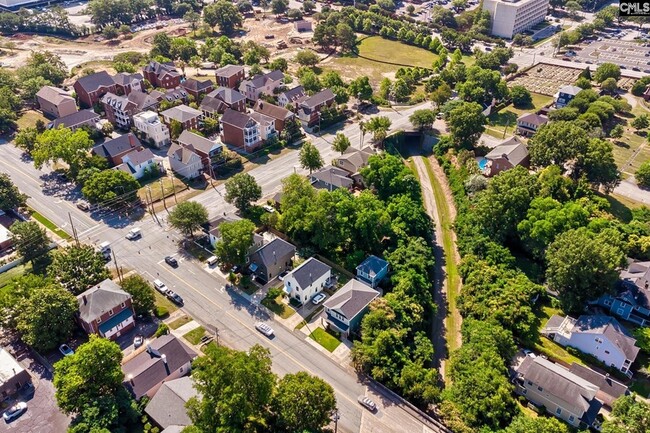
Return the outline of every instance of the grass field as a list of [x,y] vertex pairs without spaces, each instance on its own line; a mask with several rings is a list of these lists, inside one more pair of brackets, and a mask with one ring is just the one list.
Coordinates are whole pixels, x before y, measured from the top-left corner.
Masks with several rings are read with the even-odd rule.
[[261,303],[275,314],[278,315],[284,319],[291,317],[295,312],[295,310],[287,305],[282,301],[282,296],[279,296],[275,299],[271,298],[267,295],[261,302]]
[[155,296],[155,304],[157,308],[160,307],[164,308],[168,313],[170,313],[177,310],[179,308],[166,297],[157,291],[154,292]]
[[188,316],[183,316],[169,323],[169,327],[172,329],[177,329],[193,320],[192,319],[192,318]]
[[183,335],[184,338],[192,344],[194,345],[198,345],[199,344],[201,339],[205,334],[205,329],[201,326],[199,326],[199,327],[192,330]]
[[[623,178],[627,178],[635,172],[643,162],[650,160],[650,147],[647,142],[647,134],[640,135],[632,128],[629,125],[633,119],[621,119],[627,121],[627,125],[623,124],[626,128],[622,138],[613,142],[615,162],[623,174]],[[638,102],[631,112],[635,117],[644,114],[649,114],[649,110],[644,106],[645,102],[640,98],[635,98]]]
[[330,334],[322,328],[317,328],[310,334],[310,338],[318,343],[330,352],[332,352],[342,343],[339,339],[334,336]]
[[46,124],[50,121],[40,113],[34,110],[29,110],[22,113],[20,117],[17,119],[17,123],[19,130],[36,126],[36,121],[41,120]]
[[48,229],[63,239],[67,240],[71,239],[71,236],[61,229],[48,219],[39,213],[34,210],[30,208],[31,212],[31,217],[33,218]]
[[323,70],[334,70],[340,73],[342,77],[349,80],[362,76],[368,76],[375,87],[383,77],[394,78],[394,73],[401,67],[381,62],[388,62],[411,66],[416,66],[430,68],[434,60],[439,56],[425,49],[386,39],[379,36],[373,36],[364,39],[360,42],[358,55],[350,55],[335,57],[321,64]]
[[[175,187],[176,194],[188,188],[186,184],[185,184],[179,179],[173,176],[163,176],[163,177],[145,182],[142,187],[138,190],[138,195],[141,200],[148,203],[147,189],[150,188],[152,201],[155,202],[160,200],[164,197],[171,197],[171,201],[167,205],[171,205],[175,204],[173,196]],[[162,185],[160,184],[162,179]]]
[[12,279],[23,275],[32,271],[32,267],[31,263],[29,263],[25,265],[19,265],[3,273],[0,273],[0,287],[6,286]]
[[515,108],[512,104],[496,113],[491,114],[488,118],[488,124],[485,131],[490,135],[500,139],[504,139],[504,131],[506,131],[508,136],[513,134],[516,126],[517,118],[521,115],[528,112],[533,112],[541,108],[551,102],[553,98],[549,96],[535,93],[532,93],[532,102],[531,106],[523,108]]
[[[564,348],[545,337],[540,335],[538,340],[535,345],[534,350],[545,355],[552,360],[557,361],[561,361],[569,365],[573,363],[584,364],[580,359],[567,352]],[[547,305],[542,307],[542,313],[539,318],[540,320],[540,330],[553,315],[564,315],[560,309]]]

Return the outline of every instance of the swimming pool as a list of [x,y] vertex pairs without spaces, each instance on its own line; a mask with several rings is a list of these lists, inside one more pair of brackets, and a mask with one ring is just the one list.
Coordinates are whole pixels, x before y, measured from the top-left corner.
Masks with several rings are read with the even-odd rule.
[[485,170],[485,169],[487,165],[488,161],[487,159],[482,157],[477,160],[478,165],[481,171]]

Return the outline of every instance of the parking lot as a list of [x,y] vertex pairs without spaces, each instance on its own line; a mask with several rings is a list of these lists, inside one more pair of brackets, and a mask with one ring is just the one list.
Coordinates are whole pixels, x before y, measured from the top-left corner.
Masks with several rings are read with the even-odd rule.
[[601,41],[594,41],[585,46],[581,49],[576,51],[575,61],[591,64],[599,64],[608,62],[617,64],[624,68],[650,73],[650,46],[642,46],[647,44],[643,44],[632,41],[625,41],[613,39],[605,39]]

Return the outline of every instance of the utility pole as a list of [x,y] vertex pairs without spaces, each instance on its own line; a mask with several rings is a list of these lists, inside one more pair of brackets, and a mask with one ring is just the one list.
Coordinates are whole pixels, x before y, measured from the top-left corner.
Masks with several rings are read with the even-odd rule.
[[70,212],[68,212],[71,227],[76,244],[77,247],[80,247],[80,244],[76,229],[74,226],[72,218]]
[[162,177],[158,180],[160,181],[161,192],[163,203],[165,210],[169,213],[168,209],[167,208],[165,198],[165,194],[163,182]]
[[170,175],[172,183],[172,186],[174,198],[175,203],[178,204],[177,199],[175,188],[175,184],[173,175]]
[[160,226],[160,222],[158,219],[157,215],[156,215],[152,197],[151,193],[151,189],[150,186],[147,186],[147,192],[149,197],[149,201],[151,205],[151,210],[154,217],[156,221]]
[[120,272],[120,269],[117,262],[116,257],[114,250],[114,249],[111,248],[111,252],[112,254],[115,267],[120,283],[122,283],[122,276]]

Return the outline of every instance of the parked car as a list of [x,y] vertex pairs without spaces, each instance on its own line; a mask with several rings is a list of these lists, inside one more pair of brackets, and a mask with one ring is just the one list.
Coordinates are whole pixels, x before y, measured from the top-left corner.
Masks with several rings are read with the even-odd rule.
[[66,356],[70,356],[74,354],[74,351],[66,344],[61,344],[59,347],[59,351],[60,351],[62,355]]
[[241,270],[239,266],[238,265],[234,265],[230,270],[231,273],[236,274],[240,272]]
[[286,276],[289,272],[288,271],[284,271],[278,275],[278,279],[281,281],[283,281]]
[[170,300],[178,305],[179,305],[183,306],[184,302],[181,296],[171,290],[168,290],[166,294],[166,295]]
[[3,419],[8,423],[17,418],[24,413],[27,409],[27,404],[24,402],[18,402],[5,411],[3,415]]
[[266,211],[270,213],[274,213],[276,209],[269,205],[265,205],[261,207]]
[[131,240],[135,240],[141,237],[142,235],[141,229],[139,228],[133,228],[127,233],[126,238],[126,239]]
[[88,202],[82,201],[78,201],[76,204],[77,208],[85,212],[87,212],[90,210],[90,206]]
[[141,346],[144,342],[144,336],[140,334],[139,334],[137,335],[136,335],[133,341],[134,347],[137,348]]
[[358,398],[358,402],[369,410],[373,412],[377,410],[377,407],[375,402],[369,398],[365,396],[359,396]]
[[260,332],[265,335],[265,336],[270,337],[274,335],[274,331],[270,326],[266,324],[261,322],[257,322],[254,327]]
[[323,293],[318,293],[313,297],[311,301],[314,305],[318,305],[319,304],[324,300],[326,299],[326,295]]
[[153,283],[156,290],[160,292],[162,294],[166,294],[169,289],[167,287],[161,280],[156,279]]
[[164,260],[170,266],[174,268],[177,268],[178,266],[178,262],[174,257],[170,256],[166,256]]

